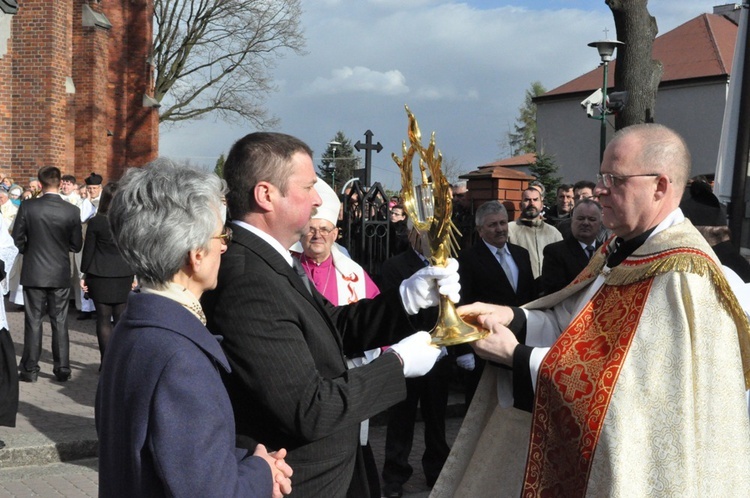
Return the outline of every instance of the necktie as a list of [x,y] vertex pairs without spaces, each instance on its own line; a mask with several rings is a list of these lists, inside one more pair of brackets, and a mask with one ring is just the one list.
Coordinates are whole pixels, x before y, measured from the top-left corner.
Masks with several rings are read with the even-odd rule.
[[312,292],[311,283],[304,269],[298,259],[293,257],[292,260],[294,269],[297,274],[301,279],[306,288],[311,295],[313,294]]
[[508,257],[503,250],[499,249],[497,251],[497,255],[500,262],[501,266],[505,273],[509,282],[511,285],[514,291],[516,291],[516,282],[513,276],[513,272],[507,260]]
[[590,245],[585,248],[589,260],[591,258],[595,251],[595,247],[592,245]]

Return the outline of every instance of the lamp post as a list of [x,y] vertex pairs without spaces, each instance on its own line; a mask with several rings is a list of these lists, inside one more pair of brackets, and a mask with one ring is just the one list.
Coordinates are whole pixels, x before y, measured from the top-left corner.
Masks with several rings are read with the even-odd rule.
[[[607,108],[607,87],[608,65],[612,58],[614,52],[617,47],[625,45],[624,43],[616,40],[610,40],[606,39],[589,43],[588,46],[593,47],[597,49],[601,59],[603,67],[603,74],[602,97],[601,109],[599,118],[601,122],[600,133],[600,152],[599,161],[601,165],[606,144],[606,118],[608,113]],[[606,29],[605,34],[606,37]]]
[[341,143],[336,141],[332,141],[328,143],[332,148],[332,162],[333,166],[331,178],[331,187],[335,192],[335,185],[336,163],[336,153],[337,147],[341,145]]

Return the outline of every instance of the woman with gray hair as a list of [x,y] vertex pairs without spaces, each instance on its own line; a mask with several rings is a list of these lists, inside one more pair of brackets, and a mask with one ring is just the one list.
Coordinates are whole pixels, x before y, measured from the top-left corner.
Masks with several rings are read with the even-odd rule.
[[141,169],[131,168],[124,176],[109,209],[109,222],[117,247],[138,277],[142,289],[129,295],[127,308],[116,327],[106,351],[96,398],[96,423],[99,440],[99,496],[217,496],[280,497],[291,492],[291,468],[284,462],[285,449],[269,454],[263,445],[258,445],[253,456],[235,447],[235,424],[230,402],[219,373],[231,370],[216,338],[205,328],[205,319],[199,300],[203,292],[215,287],[221,257],[231,239],[231,232],[224,226],[223,181],[212,174],[176,166],[160,158]]

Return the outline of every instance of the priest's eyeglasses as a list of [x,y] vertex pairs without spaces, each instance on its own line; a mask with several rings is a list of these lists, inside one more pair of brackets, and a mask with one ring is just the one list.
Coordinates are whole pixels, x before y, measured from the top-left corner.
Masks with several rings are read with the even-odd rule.
[[605,188],[609,189],[613,187],[619,187],[624,183],[626,179],[636,177],[657,177],[661,175],[657,173],[642,174],[622,175],[616,175],[609,173],[605,173],[603,174],[597,174],[597,182],[602,183]]
[[321,234],[323,236],[327,236],[332,233],[335,228],[319,227],[320,228],[313,227],[309,227],[308,234],[310,236],[315,236],[316,232]]
[[233,232],[229,226],[224,226],[224,227],[221,234],[210,238],[213,239],[220,239],[222,243],[223,244],[228,245],[232,240],[232,236]]

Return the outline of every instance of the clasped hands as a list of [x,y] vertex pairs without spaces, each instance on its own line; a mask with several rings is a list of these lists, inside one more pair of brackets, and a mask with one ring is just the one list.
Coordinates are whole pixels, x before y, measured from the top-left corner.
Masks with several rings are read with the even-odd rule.
[[514,315],[510,307],[477,302],[472,304],[459,307],[456,312],[468,323],[472,323],[491,332],[485,338],[471,343],[474,350],[481,358],[512,367],[513,353],[519,342],[508,326],[513,319]]
[[286,463],[285,458],[287,454],[286,449],[281,449],[277,451],[269,453],[263,444],[258,444],[253,454],[264,459],[268,464],[271,470],[273,481],[273,498],[280,498],[291,493],[292,488],[291,483],[291,477],[293,473],[292,468]]

